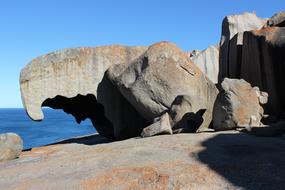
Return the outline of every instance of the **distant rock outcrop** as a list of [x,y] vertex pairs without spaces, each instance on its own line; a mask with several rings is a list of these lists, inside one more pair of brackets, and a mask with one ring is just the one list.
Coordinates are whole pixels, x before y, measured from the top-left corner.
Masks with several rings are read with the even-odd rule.
[[191,57],[190,55],[190,60],[198,66],[201,70],[214,84],[218,83],[219,65],[219,45],[212,45],[214,46],[210,46],[206,49],[200,52],[193,54],[193,52]]
[[234,79],[230,79],[226,78],[222,81],[220,92],[217,97],[216,101],[214,105],[213,116],[213,126],[215,130],[225,130],[234,129],[238,127],[256,127],[261,126],[261,120],[263,116],[263,109],[259,104],[266,104],[268,95],[264,92],[262,92],[256,87],[252,88],[251,85],[244,80]]
[[0,134],[0,162],[2,161],[9,160],[17,158],[21,154],[23,147],[23,142],[21,138],[21,137],[14,133],[3,133],[5,134]]

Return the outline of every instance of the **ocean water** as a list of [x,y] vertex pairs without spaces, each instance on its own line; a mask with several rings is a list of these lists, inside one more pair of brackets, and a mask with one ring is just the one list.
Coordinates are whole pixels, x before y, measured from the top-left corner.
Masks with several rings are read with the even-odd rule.
[[73,137],[85,135],[92,134],[96,133],[96,130],[89,119],[77,124],[75,120],[72,115],[68,115],[61,110],[56,110],[44,108],[43,111],[45,117],[43,121],[39,122],[32,121],[26,114],[24,109],[18,108],[0,108],[0,133],[12,132],[16,133],[21,136],[24,142],[24,149],[26,149],[45,145],[56,142]]

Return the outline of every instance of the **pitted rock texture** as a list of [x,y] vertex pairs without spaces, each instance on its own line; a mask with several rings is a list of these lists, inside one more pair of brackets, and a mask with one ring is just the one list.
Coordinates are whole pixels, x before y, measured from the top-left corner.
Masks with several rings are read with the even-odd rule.
[[[222,82],[223,78],[228,77],[230,76],[227,74],[231,72],[231,69],[229,68],[229,64],[230,66],[232,60],[229,60],[229,54],[234,54],[235,57],[235,51],[240,51],[239,48],[243,43],[243,32],[262,28],[265,23],[266,23],[267,19],[265,19],[257,17],[255,13],[243,13],[245,14],[227,16],[223,19],[222,26],[222,31],[220,43],[220,48],[219,63],[220,63],[218,80],[220,84]],[[235,36],[233,40],[231,39]],[[238,55],[237,58],[238,60]]]
[[190,60],[197,65],[200,69],[214,84],[218,83],[219,64],[219,45],[213,45],[215,46],[210,46],[206,49],[200,52],[196,52],[196,50],[194,55],[193,52],[190,56]]
[[3,161],[14,159],[20,156],[21,153],[23,148],[23,142],[21,138],[21,137],[14,133],[2,133],[4,134],[0,134],[0,162]]
[[140,139],[133,139],[105,144],[87,145],[75,143],[67,144],[61,144],[37,148],[23,152],[19,159],[0,164],[0,189],[11,190],[17,189],[26,190],[50,189],[71,190],[127,190],[137,189],[142,190],[169,190],[208,189],[215,190],[228,189],[232,190],[237,189],[285,189],[284,177],[285,171],[284,165],[285,149],[285,141],[277,138],[268,138],[252,136],[235,132],[219,132],[213,133],[166,135]]
[[261,91],[256,87],[252,88],[251,85],[244,80],[235,79],[231,79],[225,78],[221,85],[221,89],[218,95],[214,105],[213,116],[213,126],[215,130],[225,130],[234,129],[238,127],[258,127],[262,125],[261,120],[263,116],[264,109],[260,105],[267,103],[267,93]]
[[[122,94],[146,120],[151,121],[170,109],[172,103],[178,95],[186,95],[190,96],[193,107],[198,107],[201,109],[205,109],[205,111],[211,113],[212,111],[214,101],[217,94],[217,90],[215,86],[201,71],[194,63],[190,62],[187,56],[173,44],[168,42],[161,42],[150,46],[146,52],[139,58],[130,64],[128,65],[114,65],[110,67],[107,72],[109,78]],[[208,123],[203,123],[201,127],[207,127]]]

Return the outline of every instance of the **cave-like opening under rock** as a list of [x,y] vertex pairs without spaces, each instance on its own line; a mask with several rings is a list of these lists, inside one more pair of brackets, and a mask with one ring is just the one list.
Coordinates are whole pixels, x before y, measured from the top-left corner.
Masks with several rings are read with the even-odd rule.
[[97,101],[96,97],[92,94],[87,94],[86,96],[78,94],[77,96],[70,98],[65,97],[59,95],[53,98],[49,98],[45,100],[42,104],[42,106],[45,106],[50,107],[54,109],[61,109],[65,112],[69,114],[73,115],[77,122],[78,123],[88,118],[90,119],[94,127],[95,127],[99,134],[112,139],[114,138],[114,131],[112,123],[107,119],[104,113],[104,106]]

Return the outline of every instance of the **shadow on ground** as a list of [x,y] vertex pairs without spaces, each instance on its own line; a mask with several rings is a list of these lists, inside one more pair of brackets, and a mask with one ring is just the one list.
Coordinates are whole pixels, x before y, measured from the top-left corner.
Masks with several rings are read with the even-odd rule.
[[[53,143],[45,145],[43,146],[55,145],[60,144],[64,144],[75,143],[89,145],[94,145],[98,144],[107,143],[113,142],[113,141],[109,139],[99,135],[100,134],[93,134],[91,135],[84,136],[78,137],[76,137],[68,139]],[[33,148],[31,148],[23,150],[24,152],[27,151],[29,151]]]
[[242,188],[251,190],[256,189],[268,189],[277,190],[285,189],[285,140],[281,138],[257,137],[246,134],[219,134],[203,142],[202,144],[206,149],[198,153],[198,159],[209,166],[213,170],[233,184]]
[[50,144],[50,145],[61,144],[75,143],[89,145],[94,145],[104,143],[114,142],[113,141],[109,139],[99,135],[100,134],[94,134],[92,135],[84,136],[80,137],[76,137],[65,140]]

